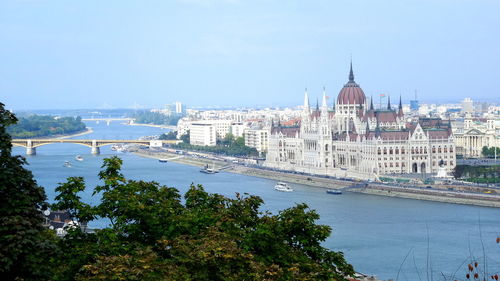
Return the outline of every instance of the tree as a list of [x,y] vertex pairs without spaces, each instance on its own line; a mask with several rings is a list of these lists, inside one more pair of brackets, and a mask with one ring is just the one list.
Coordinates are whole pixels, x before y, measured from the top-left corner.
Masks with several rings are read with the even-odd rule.
[[189,144],[190,142],[190,133],[189,129],[186,133],[186,134],[181,135],[180,139],[184,142],[182,143]]
[[162,140],[176,140],[177,138],[177,131],[171,131],[166,134],[164,133],[159,136],[159,139]]
[[4,104],[0,103],[0,274],[3,280],[46,280],[51,279],[51,267],[47,259],[55,253],[55,248],[53,242],[55,238],[53,234],[42,225],[44,221],[42,210],[47,209],[46,197],[43,187],[38,186],[31,172],[22,166],[28,164],[22,156],[11,156],[12,145],[10,135],[6,132],[7,127],[17,122],[16,117],[4,108]]
[[82,191],[82,181],[72,178],[58,188],[57,206],[64,206],[80,220],[96,216],[109,221],[109,226],[94,233],[82,233],[80,229],[71,230],[61,241],[61,247],[78,250],[65,252],[58,260],[64,261],[57,279],[66,280],[73,278],[80,280],[277,280],[341,280],[354,273],[352,266],[345,261],[342,253],[334,252],[322,247],[321,243],[330,235],[331,227],[315,224],[320,216],[303,204],[287,209],[276,215],[260,211],[263,203],[261,197],[237,194],[235,198],[228,198],[218,194],[207,193],[201,185],[191,187],[182,200],[178,190],[152,182],[127,180],[120,171],[122,162],[118,157],[104,159],[103,170],[98,174],[104,184],[94,187],[94,193],[102,195],[100,203],[90,208],[81,202],[77,193]]

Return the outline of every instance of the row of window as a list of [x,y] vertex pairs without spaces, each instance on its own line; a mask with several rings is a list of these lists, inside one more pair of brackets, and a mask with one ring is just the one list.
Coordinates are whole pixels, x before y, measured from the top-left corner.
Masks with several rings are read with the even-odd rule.
[[[388,150],[385,146],[382,151],[382,149],[378,147],[378,152],[377,150],[378,155],[385,154],[383,155],[392,154],[405,154],[406,152],[404,147],[401,148],[397,147],[394,150],[391,146]],[[437,148],[433,146],[431,150],[433,154],[434,153],[448,153],[448,151],[453,154],[453,148],[451,145],[449,148],[445,145],[442,149],[440,145]],[[428,152],[427,147],[412,147],[411,150],[411,154],[427,154]]]

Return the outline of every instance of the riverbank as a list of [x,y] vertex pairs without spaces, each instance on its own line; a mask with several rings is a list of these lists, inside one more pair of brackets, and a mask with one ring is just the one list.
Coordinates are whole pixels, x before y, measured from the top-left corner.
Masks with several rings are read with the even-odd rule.
[[[222,169],[227,172],[287,182],[329,189],[337,189],[351,186],[357,182],[335,179],[318,177],[310,175],[304,175],[287,173],[231,164],[227,162],[202,158],[196,158],[185,155],[179,155],[174,153],[151,151],[147,149],[143,149],[133,152],[140,156],[158,159],[166,159],[173,162],[189,165],[201,167],[208,165],[217,169]],[[361,193],[365,194],[421,200],[449,203],[482,206],[500,208],[500,196],[473,193],[457,192],[440,189],[412,188],[404,188],[371,183],[367,186],[362,188],[348,188],[349,192]]]
[[135,126],[141,126],[152,127],[161,128],[165,129],[176,130],[177,127],[173,125],[161,125],[149,124],[135,123],[131,123],[126,125]]
[[48,137],[48,138],[65,139],[80,136],[89,134],[94,132],[92,128],[91,127],[87,127],[86,130],[72,134],[68,135],[64,135],[53,137]]
[[[21,139],[65,139],[80,136],[89,134],[94,132],[91,127],[86,127],[86,129],[82,131],[80,131],[70,134],[62,134],[45,136],[41,137],[23,138]],[[15,137],[13,137],[13,139],[18,139]]]

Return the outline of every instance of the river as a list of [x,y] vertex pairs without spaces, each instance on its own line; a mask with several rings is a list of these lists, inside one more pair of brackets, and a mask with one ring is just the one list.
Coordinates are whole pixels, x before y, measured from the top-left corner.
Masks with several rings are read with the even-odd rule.
[[[101,147],[101,156],[90,155],[90,148],[73,144],[51,144],[37,148],[37,155],[28,157],[29,167],[39,184],[44,186],[50,202],[54,199],[56,186],[70,176],[84,176],[88,188],[81,197],[87,202],[95,203],[97,199],[91,196],[93,187],[99,183],[97,175],[103,158],[118,154],[124,161],[123,172],[127,178],[153,180],[166,185],[175,187],[184,193],[191,183],[202,184],[207,191],[232,196],[237,192],[261,196],[265,202],[264,208],[274,213],[302,202],[306,203],[321,215],[319,223],[331,226],[333,230],[331,237],[323,245],[333,250],[344,252],[347,259],[360,272],[371,274],[383,279],[396,278],[400,267],[399,280],[427,280],[427,275],[432,273],[435,280],[443,280],[441,272],[447,276],[451,275],[458,270],[457,279],[465,279],[465,266],[459,269],[460,265],[472,255],[482,261],[484,255],[487,259],[489,271],[494,272],[500,271],[500,245],[495,242],[496,237],[500,235],[500,209],[414,200],[350,193],[345,193],[339,196],[326,194],[324,189],[294,184],[295,192],[289,193],[276,192],[273,188],[275,182],[271,180],[223,172],[211,175],[199,173],[198,168],[175,163],[160,163],[154,159],[144,158],[131,154],[112,151],[109,146]],[[85,139],[136,139],[142,136],[159,134],[168,130],[143,126],[128,126],[115,121],[108,124],[102,122],[87,122],[94,132],[77,138]],[[76,154],[82,155],[85,160],[81,162],[73,161]],[[63,167],[63,161],[71,161],[74,165],[70,168]],[[26,150],[16,147],[13,152],[24,155]],[[101,227],[103,222],[97,222],[90,226]]]

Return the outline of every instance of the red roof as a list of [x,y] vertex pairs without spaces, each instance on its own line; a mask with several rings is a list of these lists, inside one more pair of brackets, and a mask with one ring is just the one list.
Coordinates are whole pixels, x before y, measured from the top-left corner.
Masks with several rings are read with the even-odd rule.
[[295,137],[297,132],[298,134],[300,131],[300,127],[273,127],[271,130],[271,134],[276,134],[280,133],[288,137]]

